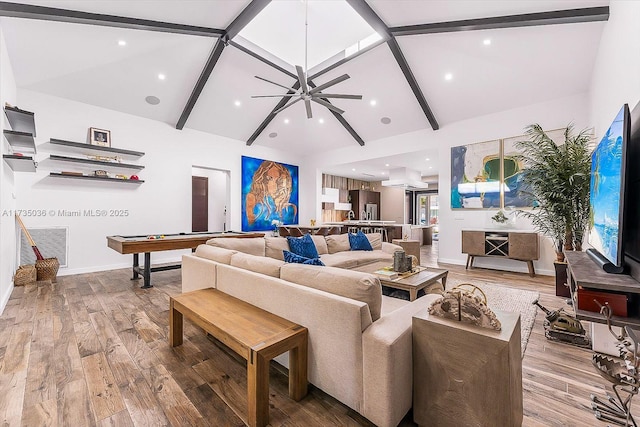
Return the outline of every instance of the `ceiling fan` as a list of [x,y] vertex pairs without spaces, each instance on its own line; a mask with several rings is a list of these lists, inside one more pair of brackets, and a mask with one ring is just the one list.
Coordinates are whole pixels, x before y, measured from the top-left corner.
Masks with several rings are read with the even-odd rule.
[[299,89],[291,88],[261,77],[255,76],[256,78],[288,90],[294,94],[268,95],[263,95],[251,96],[255,98],[281,97],[288,96],[292,98],[282,107],[273,112],[278,115],[278,113],[300,101],[304,101],[308,120],[312,118],[311,101],[315,102],[339,114],[345,111],[328,102],[328,98],[356,99],[361,100],[363,95],[332,94],[322,93],[323,90],[350,78],[349,74],[344,74],[314,88],[310,88],[307,79],[307,73],[308,29],[308,2],[305,2],[305,69],[298,65],[295,66],[299,85]]

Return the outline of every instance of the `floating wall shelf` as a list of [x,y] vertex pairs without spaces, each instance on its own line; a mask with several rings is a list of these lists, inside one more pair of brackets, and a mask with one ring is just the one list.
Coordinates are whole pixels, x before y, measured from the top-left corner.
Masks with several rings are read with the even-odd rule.
[[57,139],[51,139],[49,141],[52,145],[69,147],[82,153],[86,153],[96,155],[96,153],[104,153],[119,154],[124,156],[141,157],[146,153],[130,150],[113,148],[87,144],[88,143],[80,143],[76,142]]
[[130,164],[104,161],[71,157],[56,155],[50,155],[50,160],[65,162],[74,163],[97,166],[113,168],[122,169],[142,170],[145,166],[134,164]]
[[7,141],[14,151],[28,150],[31,153],[36,153],[36,149],[34,137],[31,133],[24,132],[11,130],[4,130],[3,133]]
[[34,113],[28,111],[22,110],[16,107],[5,107],[5,113],[10,124],[12,129],[19,132],[30,133],[34,138],[36,135]]
[[36,172],[36,164],[32,157],[12,155],[3,155],[4,160],[14,172]]
[[139,184],[144,183],[144,180],[138,180],[124,179],[114,178],[99,176],[77,175],[57,173],[51,172],[50,176],[55,178],[78,179],[84,180],[99,181],[106,181],[123,183],[130,184]]

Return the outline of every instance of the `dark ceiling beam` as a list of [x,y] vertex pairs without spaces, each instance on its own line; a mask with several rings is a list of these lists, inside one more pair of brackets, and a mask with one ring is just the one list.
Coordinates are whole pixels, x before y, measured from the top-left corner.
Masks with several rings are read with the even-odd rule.
[[394,36],[388,27],[369,5],[365,0],[347,0],[348,4],[379,34],[385,39],[408,83],[433,130],[439,130],[439,125],[407,62]]
[[275,69],[297,80],[297,75],[290,71],[289,71],[282,67],[256,53],[248,48],[230,40],[229,45],[230,45],[251,56],[266,64]]
[[503,16],[445,22],[393,27],[389,29],[393,36],[402,36],[478,30],[511,28],[533,26],[577,23],[603,21],[607,21],[609,17],[609,6],[596,7],[564,10]]
[[5,2],[0,2],[0,16],[70,23],[113,27],[129,29],[172,33],[196,36],[219,37],[224,34],[224,30],[212,28],[180,24],[126,17],[47,7]]
[[176,129],[182,130],[202,91],[207,82],[225,47],[225,43],[220,39],[218,39],[215,44],[204,68],[201,73],[200,77],[198,79],[190,97],[176,125]]
[[[358,143],[361,147],[365,145],[364,141],[347,121],[343,116],[343,115],[331,110],[329,110],[333,115]],[[308,80],[308,84],[311,88],[315,88],[317,86],[310,80]],[[331,104],[330,100],[326,98],[319,98],[321,99]]]
[[[278,114],[274,113],[281,108],[291,99],[291,95],[296,93],[293,91],[289,91],[286,93],[290,96],[285,95],[272,110],[250,137],[246,143],[247,146],[251,146],[268,125],[275,117]],[[292,87],[293,89],[298,90],[300,87],[300,83],[298,80]]]
[[271,0],[252,0],[250,4],[244,9],[224,31],[224,33],[216,43],[199,78],[185,107],[176,125],[176,129],[182,130],[198,100],[214,68],[227,44],[234,37],[259,13],[269,4]]

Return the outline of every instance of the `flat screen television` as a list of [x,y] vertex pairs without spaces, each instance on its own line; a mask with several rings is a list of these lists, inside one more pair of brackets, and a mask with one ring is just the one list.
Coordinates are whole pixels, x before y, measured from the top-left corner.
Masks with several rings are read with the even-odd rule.
[[627,164],[630,165],[627,172],[624,222],[624,240],[623,245],[625,262],[630,268],[630,275],[640,282],[640,102],[633,109],[630,114],[631,122],[631,126],[627,148]]
[[592,259],[603,267],[606,272],[619,273],[623,272],[624,263],[623,258],[623,227],[626,175],[627,148],[630,135],[630,112],[626,103],[618,113],[592,154],[590,194],[590,228],[587,242],[593,247],[587,250]]

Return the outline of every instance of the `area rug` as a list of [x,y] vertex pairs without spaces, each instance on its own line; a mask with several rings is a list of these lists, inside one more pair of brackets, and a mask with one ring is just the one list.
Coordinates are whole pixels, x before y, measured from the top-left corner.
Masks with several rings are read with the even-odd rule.
[[446,285],[446,289],[449,290],[458,285],[464,283],[470,283],[480,288],[486,294],[488,307],[495,310],[515,312],[519,312],[521,317],[521,347],[522,357],[524,357],[525,350],[534,324],[537,311],[537,306],[532,303],[539,299],[539,292],[515,289],[476,280],[471,281],[449,278]]

